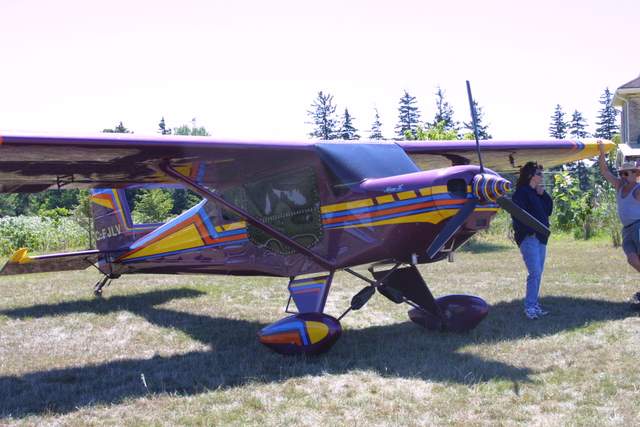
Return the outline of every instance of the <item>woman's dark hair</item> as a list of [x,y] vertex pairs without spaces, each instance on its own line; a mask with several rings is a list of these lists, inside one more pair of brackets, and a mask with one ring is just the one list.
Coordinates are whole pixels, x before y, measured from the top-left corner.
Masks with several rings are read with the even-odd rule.
[[535,175],[538,170],[543,170],[543,166],[535,162],[527,162],[520,170],[520,174],[515,188],[519,188],[523,186],[529,185],[531,179]]

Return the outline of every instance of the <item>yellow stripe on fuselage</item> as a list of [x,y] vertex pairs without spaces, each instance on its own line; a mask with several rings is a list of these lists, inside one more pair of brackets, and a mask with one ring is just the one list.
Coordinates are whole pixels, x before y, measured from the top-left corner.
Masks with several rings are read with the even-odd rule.
[[105,199],[97,197],[91,197],[91,202],[95,203],[108,209],[114,210],[114,207],[112,201],[110,200]]
[[[373,198],[357,200],[335,204],[322,206],[321,211],[322,214],[343,211],[360,208],[374,206],[376,201],[378,205],[395,202],[394,194],[399,200],[406,200],[416,198],[418,193],[421,196],[427,196],[448,193],[448,189],[446,185],[438,185],[440,186],[424,187],[419,189],[380,196]],[[471,186],[467,185],[467,192],[471,192]]]
[[[376,197],[375,200],[378,205],[387,203],[391,203],[395,201],[394,194],[398,197],[399,200],[405,200],[417,197],[416,191],[422,196],[426,196],[434,194],[446,193],[448,191],[446,186],[434,186],[432,187],[426,187],[414,191],[414,190],[380,196]],[[330,213],[347,210],[374,206],[374,198],[370,198],[329,205],[321,206],[321,213]]]
[[239,229],[246,228],[246,222],[244,221],[241,221],[233,223],[214,227],[218,233],[219,232],[230,231]]
[[381,204],[390,203],[394,201],[394,199],[392,195],[386,195],[377,197],[376,196],[376,200],[378,204]]
[[401,200],[407,200],[409,199],[416,198],[416,194],[415,191],[407,191],[403,192],[397,193],[398,199]]
[[442,211],[432,211],[434,212],[429,212],[417,214],[398,217],[384,220],[362,223],[348,225],[340,227],[335,227],[335,229],[342,228],[351,228],[370,227],[395,224],[412,223],[420,222],[433,223],[435,224],[440,222],[443,218],[440,213]]
[[137,258],[142,257],[192,248],[205,245],[194,223],[188,226],[175,232],[124,258],[125,259]]
[[369,207],[374,205],[373,199],[364,199],[342,203],[332,205],[322,206],[321,209],[321,213],[330,213],[340,211],[365,207]]

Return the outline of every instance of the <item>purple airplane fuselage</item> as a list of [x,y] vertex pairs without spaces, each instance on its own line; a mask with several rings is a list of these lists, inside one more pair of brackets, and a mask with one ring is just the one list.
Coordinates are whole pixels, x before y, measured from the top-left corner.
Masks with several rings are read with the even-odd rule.
[[[248,181],[235,183],[219,191],[224,197],[311,251],[326,263],[315,260],[291,247],[208,200],[204,200],[186,212],[163,225],[132,224],[123,190],[96,190],[92,197],[100,250],[116,251],[109,261],[112,273],[211,273],[239,275],[265,275],[289,277],[388,260],[407,262],[429,262],[441,259],[461,245],[479,230],[487,228],[498,207],[493,203],[480,204],[438,257],[427,259],[424,252],[446,222],[471,196],[470,187],[479,170],[478,166],[466,165],[420,172],[401,149],[394,145],[383,159],[354,159],[350,150],[342,153],[334,143],[327,157],[306,158],[298,153],[283,154],[282,169],[269,169]],[[199,170],[194,177],[206,175],[207,170]]]

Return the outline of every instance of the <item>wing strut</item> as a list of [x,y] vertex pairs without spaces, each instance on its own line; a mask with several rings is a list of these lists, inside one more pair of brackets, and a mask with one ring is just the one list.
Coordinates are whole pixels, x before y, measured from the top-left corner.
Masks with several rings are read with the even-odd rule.
[[307,256],[319,265],[328,270],[333,272],[336,268],[334,263],[315,253],[279,231],[255,217],[241,208],[227,201],[221,196],[201,185],[189,178],[181,174],[171,167],[168,162],[164,162],[160,165],[160,169],[165,173],[201,196],[213,202],[221,205],[240,216],[249,223],[300,253]]

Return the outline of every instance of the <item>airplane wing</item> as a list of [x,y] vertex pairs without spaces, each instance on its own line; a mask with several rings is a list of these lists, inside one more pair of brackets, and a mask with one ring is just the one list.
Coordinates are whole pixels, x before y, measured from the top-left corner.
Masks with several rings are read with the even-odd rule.
[[[580,160],[597,156],[599,152],[596,138],[583,140],[551,140],[529,141],[502,141],[492,140],[480,141],[480,145],[484,166],[499,172],[517,172],[527,161],[535,161],[548,168]],[[465,140],[463,141],[402,141],[398,143],[419,167],[424,170],[445,167],[453,165],[478,164],[475,141]],[[612,141],[603,140],[607,151],[611,150],[616,146]]]
[[[391,163],[403,163],[395,152],[400,146],[422,170],[478,162],[474,141],[414,141],[353,143],[349,141],[325,142],[294,142],[224,141],[198,137],[160,136],[145,137],[128,134],[100,134],[87,136],[0,135],[0,192],[36,192],[48,189],[73,188],[116,188],[140,184],[175,184],[173,180],[159,169],[165,162],[181,174],[211,188],[231,187],[255,180],[257,176],[269,174],[276,170],[287,170],[294,166],[306,166],[322,162],[330,169],[343,160],[348,168],[350,163],[384,162],[384,168],[372,167],[369,171],[399,174],[415,171],[405,165],[395,169]],[[535,160],[548,167],[595,156],[599,152],[595,140],[587,141],[558,140],[554,141],[484,141],[480,142],[485,166],[498,171],[515,171],[528,160]],[[332,146],[340,146],[344,147],[334,156]],[[613,149],[613,143],[606,141],[607,149]]]
[[72,188],[119,188],[124,186],[152,184],[172,184],[176,182],[160,172],[159,164],[167,162],[180,173],[205,185],[216,187],[222,183],[232,185],[244,182],[249,178],[274,168],[278,169],[291,163],[292,159],[304,163],[317,159],[312,143],[273,143],[213,140],[209,138],[172,136],[142,137],[129,134],[102,134],[90,136],[0,135],[0,192],[37,192],[49,189]]

